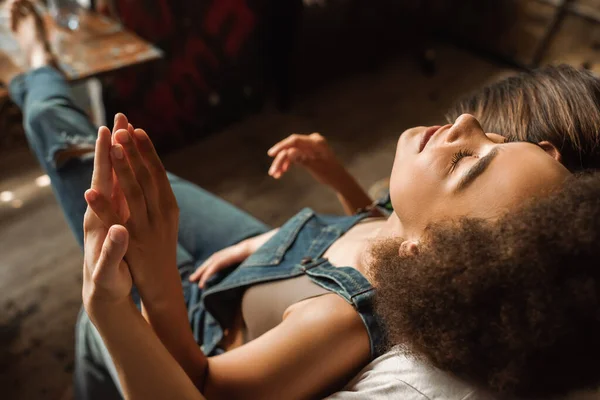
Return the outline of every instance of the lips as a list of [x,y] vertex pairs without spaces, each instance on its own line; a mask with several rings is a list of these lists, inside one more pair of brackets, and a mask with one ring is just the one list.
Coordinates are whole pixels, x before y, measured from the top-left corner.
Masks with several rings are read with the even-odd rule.
[[420,144],[419,149],[419,153],[422,152],[431,138],[441,127],[442,126],[433,126],[428,128],[424,131]]

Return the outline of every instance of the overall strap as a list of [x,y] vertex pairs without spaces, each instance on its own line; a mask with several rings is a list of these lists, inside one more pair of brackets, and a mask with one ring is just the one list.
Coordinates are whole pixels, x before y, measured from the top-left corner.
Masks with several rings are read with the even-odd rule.
[[367,329],[369,335],[371,348],[371,355],[372,359],[377,358],[384,351],[385,341],[385,334],[380,320],[375,314],[373,304],[375,293],[375,289],[367,279],[357,270],[351,267],[336,267],[330,264],[328,260],[324,258],[314,260],[303,259],[302,270],[316,283],[325,288],[339,295],[351,304],[357,310]]

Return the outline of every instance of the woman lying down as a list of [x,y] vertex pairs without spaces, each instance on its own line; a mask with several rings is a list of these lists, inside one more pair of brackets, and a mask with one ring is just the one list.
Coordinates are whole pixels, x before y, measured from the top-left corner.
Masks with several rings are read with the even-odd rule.
[[[327,397],[344,386],[360,369],[393,346],[422,366],[433,367],[469,388],[468,398],[552,397],[600,384],[600,330],[600,247],[600,177],[580,173],[599,166],[600,84],[592,75],[567,67],[555,67],[517,76],[496,84],[459,103],[444,126],[410,128],[399,136],[389,188],[393,213],[374,203],[343,167],[320,135],[293,135],[268,151],[275,158],[269,174],[278,179],[293,163],[305,166],[319,181],[332,187],[352,216],[325,216],[306,208],[274,230],[244,212],[188,182],[166,173],[145,131],[133,127],[122,114],[117,115],[112,132],[104,126],[97,131],[75,104],[47,46],[42,23],[28,0],[11,1],[11,26],[31,64],[28,72],[7,68],[1,77],[25,115],[24,125],[30,145],[51,179],[55,193],[84,252],[83,304],[76,331],[75,392],[81,399],[298,399]],[[394,377],[396,398],[429,398],[426,388],[403,385],[415,371],[408,369]],[[467,398],[448,388],[439,387],[441,398]]]

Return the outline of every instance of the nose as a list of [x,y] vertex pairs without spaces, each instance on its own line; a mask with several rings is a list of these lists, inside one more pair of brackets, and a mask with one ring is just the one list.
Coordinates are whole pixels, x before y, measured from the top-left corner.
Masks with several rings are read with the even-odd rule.
[[462,138],[477,134],[483,134],[483,130],[479,122],[473,115],[469,114],[461,114],[455,121],[452,127],[449,129],[445,139],[445,143],[452,143],[457,141]]

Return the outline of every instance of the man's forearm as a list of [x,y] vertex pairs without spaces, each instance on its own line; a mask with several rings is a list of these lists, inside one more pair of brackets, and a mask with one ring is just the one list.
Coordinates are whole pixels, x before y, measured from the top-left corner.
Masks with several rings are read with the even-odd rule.
[[106,306],[96,305],[86,307],[90,317],[100,333],[115,364],[124,394],[126,399],[179,399],[200,400],[205,399],[180,366],[166,349],[136,308],[130,299],[122,304]]

